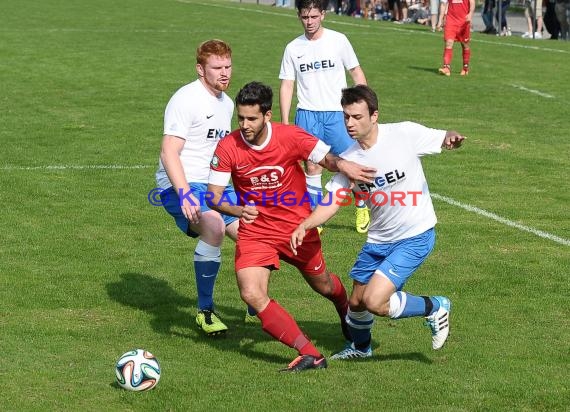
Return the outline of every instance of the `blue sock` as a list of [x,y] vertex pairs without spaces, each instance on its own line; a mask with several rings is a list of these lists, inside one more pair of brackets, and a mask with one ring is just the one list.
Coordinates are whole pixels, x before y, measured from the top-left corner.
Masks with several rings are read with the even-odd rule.
[[436,311],[439,307],[439,302],[434,298],[423,296],[418,296],[399,291],[390,296],[390,303],[389,316],[394,319],[423,316],[422,317],[428,316]]
[[199,240],[194,253],[194,265],[198,298],[198,310],[214,310],[213,294],[215,282],[218,274],[221,263],[221,251],[219,247],[215,247]]
[[374,318],[373,314],[367,311],[359,312],[352,312],[349,307],[346,317],[348,328],[354,344],[355,348],[364,351],[370,347],[371,339],[371,330],[374,323]]

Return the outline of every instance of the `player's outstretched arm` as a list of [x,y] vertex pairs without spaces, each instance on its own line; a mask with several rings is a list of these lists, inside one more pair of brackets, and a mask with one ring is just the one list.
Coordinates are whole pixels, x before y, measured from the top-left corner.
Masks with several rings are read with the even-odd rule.
[[343,159],[329,152],[319,164],[330,171],[335,172],[340,172],[347,176],[352,181],[356,180],[369,183],[372,183],[375,176],[376,169]]
[[457,148],[461,146],[463,141],[467,138],[466,137],[453,130],[448,130],[446,133],[444,140],[442,144],[442,147],[447,149],[450,150]]
[[335,215],[339,209],[341,203],[335,193],[328,192],[322,202],[313,211],[295,230],[291,235],[290,244],[291,249],[296,256],[297,252],[297,247],[301,245],[306,234],[306,231],[314,228],[323,224]]

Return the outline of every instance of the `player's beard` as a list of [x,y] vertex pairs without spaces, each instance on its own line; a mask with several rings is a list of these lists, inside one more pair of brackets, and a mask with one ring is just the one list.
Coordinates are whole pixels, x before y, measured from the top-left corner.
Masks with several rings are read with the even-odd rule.
[[259,145],[264,142],[261,142],[263,135],[266,130],[267,125],[265,122],[263,126],[260,130],[251,129],[249,130],[250,134],[244,132],[243,128],[241,131],[242,135],[247,142],[254,145]]
[[230,82],[229,78],[228,81],[225,83],[223,83],[217,80],[214,85],[214,88],[219,91],[222,92],[226,91],[229,87],[231,82]]
[[229,88],[230,82],[230,78],[219,78],[213,79],[206,76],[202,76],[201,80],[208,90],[217,95],[218,94],[225,91]]

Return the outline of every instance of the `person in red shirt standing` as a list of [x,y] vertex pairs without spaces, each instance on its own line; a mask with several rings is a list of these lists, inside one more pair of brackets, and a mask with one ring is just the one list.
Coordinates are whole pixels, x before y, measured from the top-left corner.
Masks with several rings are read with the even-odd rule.
[[[219,142],[211,162],[207,202],[212,209],[240,218],[235,258],[235,267],[241,298],[256,310],[263,330],[277,340],[298,351],[298,355],[283,371],[295,372],[310,369],[327,368],[326,359],[300,329],[293,317],[276,301],[269,298],[268,289],[271,270],[279,270],[280,259],[297,267],[311,288],[332,302],[339,316],[345,337],[349,336],[345,318],[348,306],[346,291],[339,278],[328,270],[324,261],[320,238],[316,229],[310,230],[301,248],[295,256],[289,246],[290,235],[295,229],[311,212],[311,203],[300,161],[310,160],[332,171],[341,171],[352,179],[371,182],[375,170],[340,158],[330,153],[330,146],[296,126],[271,122],[273,93],[270,87],[258,82],[250,82],[241,89],[236,98],[238,122],[240,129],[231,133]],[[223,192],[231,177],[238,197],[238,204],[233,204],[230,198],[224,198]]]
[[453,45],[455,41],[461,42],[462,49],[463,65],[460,75],[465,77],[469,72],[469,65],[471,53],[470,46],[471,24],[475,7],[475,0],[442,0],[446,5],[445,10],[444,43],[443,66],[439,69],[439,73],[447,76],[451,76],[451,64],[453,52]]

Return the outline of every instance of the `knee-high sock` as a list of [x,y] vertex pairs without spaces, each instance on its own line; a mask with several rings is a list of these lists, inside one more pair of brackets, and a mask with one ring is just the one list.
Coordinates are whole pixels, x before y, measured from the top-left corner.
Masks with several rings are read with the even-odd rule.
[[319,203],[320,200],[321,202],[323,197],[322,182],[322,174],[316,175],[306,175],[307,190],[310,196],[312,205],[313,210]]
[[422,316],[424,317],[430,315],[439,309],[439,301],[436,299],[424,296],[418,296],[399,291],[390,296],[390,301],[389,316],[393,319],[397,319]]
[[194,265],[198,298],[198,308],[202,310],[214,310],[213,294],[215,282],[221,265],[221,251],[219,247],[212,246],[199,239],[194,254]]
[[445,48],[444,51],[443,57],[443,61],[444,65],[450,65],[452,60],[453,53],[453,49],[451,48]]
[[274,300],[270,300],[266,308],[259,312],[258,316],[261,321],[262,327],[264,331],[275,339],[294,349],[296,349],[300,355],[311,355],[317,357],[321,357],[320,353],[307,337],[303,333],[298,326],[296,322],[290,314]]
[[462,51],[463,64],[464,66],[468,66],[470,61],[471,52],[470,48],[464,48]]
[[346,319],[348,324],[351,337],[356,349],[365,350],[370,346],[371,340],[371,330],[374,323],[374,318],[373,314],[367,311],[357,312],[353,312],[349,307]]
[[351,340],[350,334],[346,322],[346,317],[348,309],[348,299],[346,291],[340,279],[335,274],[331,273],[330,275],[333,285],[333,290],[331,295],[325,297],[333,303],[338,314],[340,319],[343,334],[347,340]]

